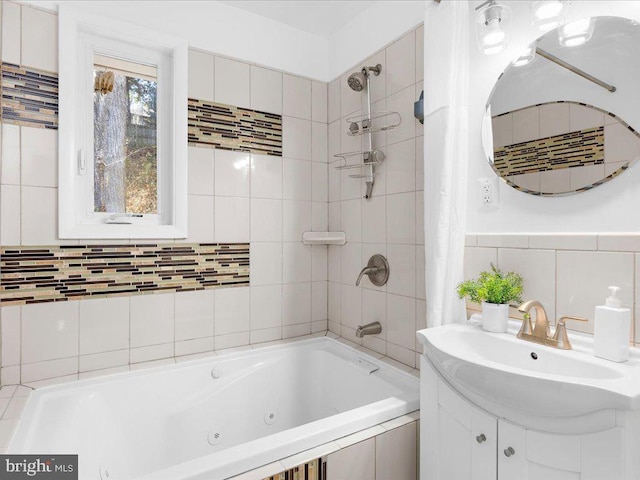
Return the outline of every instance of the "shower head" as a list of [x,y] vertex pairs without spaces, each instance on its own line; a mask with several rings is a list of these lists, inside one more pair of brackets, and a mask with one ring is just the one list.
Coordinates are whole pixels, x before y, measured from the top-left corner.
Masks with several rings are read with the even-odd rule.
[[373,72],[376,76],[380,74],[382,67],[379,63],[375,66],[363,67],[360,72],[356,72],[352,74],[348,77],[348,84],[351,89],[357,92],[359,92],[363,90],[368,82],[369,72]]
[[348,85],[353,91],[359,92],[363,90],[367,82],[367,77],[365,73],[361,72],[355,72],[348,77]]

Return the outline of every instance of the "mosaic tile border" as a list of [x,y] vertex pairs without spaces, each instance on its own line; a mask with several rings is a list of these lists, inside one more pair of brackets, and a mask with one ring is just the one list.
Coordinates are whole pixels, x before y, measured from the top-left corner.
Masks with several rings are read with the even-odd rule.
[[[282,156],[282,115],[188,98],[188,141],[190,145],[278,156]],[[21,126],[52,129],[58,129],[58,74],[8,63],[2,61],[1,70],[0,89],[2,93],[0,118],[2,122]]]
[[209,102],[190,98],[188,102],[188,141],[190,145],[278,156],[282,157],[282,119],[281,115],[269,113],[238,107]]
[[324,462],[322,458],[318,458],[311,461],[275,475],[262,479],[265,480],[326,480],[326,462]]
[[225,244],[165,244],[38,246],[32,247],[12,246],[0,248],[0,305],[17,305],[113,296],[128,296],[147,293],[174,291],[187,291],[249,285],[249,253],[250,247],[248,243],[229,243]]
[[58,130],[58,74],[36,69],[24,67],[10,63],[2,62],[1,69],[1,83],[0,87],[2,92],[1,105],[1,117],[3,122],[16,125]]
[[[592,184],[570,191],[558,193],[550,193],[531,190],[516,184],[507,178],[499,177],[511,187],[521,192],[536,196],[547,197],[553,197],[569,195],[590,190],[607,182],[615,178],[627,170],[636,161],[632,161],[605,177]],[[620,117],[615,114],[586,103],[571,101],[562,101],[557,101],[541,103],[518,109],[493,116],[494,118],[520,111],[528,108],[541,106],[551,104],[573,104],[588,108],[601,112],[617,121],[624,126],[631,132],[640,138],[640,134],[625,121]],[[495,167],[492,161],[491,163],[492,167],[500,177],[500,173]]]
[[501,176],[508,176],[585,166],[604,164],[604,126],[586,129],[495,148],[494,153],[494,166],[499,172]]

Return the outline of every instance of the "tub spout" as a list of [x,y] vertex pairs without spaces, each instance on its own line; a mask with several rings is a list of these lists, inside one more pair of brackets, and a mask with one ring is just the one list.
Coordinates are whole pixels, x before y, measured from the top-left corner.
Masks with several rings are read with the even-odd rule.
[[362,338],[366,335],[373,335],[381,333],[382,329],[380,322],[376,321],[368,324],[357,327],[356,334],[357,338]]

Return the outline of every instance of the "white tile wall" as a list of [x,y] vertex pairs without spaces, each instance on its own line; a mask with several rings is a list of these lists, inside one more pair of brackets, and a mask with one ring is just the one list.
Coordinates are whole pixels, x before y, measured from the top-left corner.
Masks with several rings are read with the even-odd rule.
[[[424,307],[424,238],[422,217],[424,213],[422,171],[423,143],[422,130],[417,128],[413,113],[416,90],[421,90],[422,60],[417,61],[418,52],[422,52],[423,33],[420,29],[408,33],[329,83],[328,94],[328,149],[330,158],[337,153],[362,149],[362,137],[348,137],[346,118],[361,111],[365,94],[351,91],[346,82],[348,75],[366,65],[382,64],[382,75],[371,77],[372,111],[394,110],[400,113],[402,120],[400,128],[374,135],[374,147],[382,149],[386,155],[384,162],[375,168],[378,173],[371,200],[362,199],[364,181],[349,178],[350,171],[339,172],[328,165],[329,228],[346,231],[348,243],[342,247],[330,247],[328,253],[328,295],[329,329],[346,338],[413,367],[416,361],[415,334],[418,310],[423,316],[426,308],[418,308],[418,301]],[[358,288],[354,282],[372,254],[384,254],[390,262],[390,278],[386,286],[374,287],[366,276]],[[383,326],[382,334],[358,339],[355,335],[356,326],[378,320]]]
[[287,74],[283,74],[283,115],[288,116],[295,117],[307,120],[311,120],[312,94],[312,81],[307,79]]
[[215,150],[206,148],[189,147],[188,152],[188,190],[191,195],[206,195],[213,196],[215,191],[214,175],[215,169],[214,156]]
[[21,58],[21,44],[20,40],[21,32],[21,6],[12,2],[3,2],[2,9],[2,29],[1,34],[2,60],[14,64],[20,64]]
[[282,121],[282,127],[283,157],[304,160],[312,160],[311,152],[312,148],[311,137],[311,121],[293,117],[283,116]]
[[326,125],[328,121],[328,88],[327,83],[318,81],[312,81],[312,120],[315,122]]
[[232,288],[221,289],[216,291],[215,312],[215,325],[214,330],[217,335],[226,335],[250,331],[250,314],[251,310],[250,295],[250,288],[246,287]]
[[[362,64],[383,64],[383,74],[372,78],[372,94],[377,109],[398,109],[403,119],[401,128],[374,138],[388,155],[370,202],[361,199],[363,182],[339,174],[328,162],[340,151],[361,148],[362,139],[345,135],[346,116],[361,111],[363,95],[348,89],[346,77],[363,66],[359,64],[328,85],[201,51],[189,51],[189,96],[283,115],[283,158],[191,147],[189,151],[189,242],[251,242],[251,286],[202,292],[186,292],[19,307],[2,310],[2,339],[14,346],[3,349],[2,382],[39,381],[58,376],[91,375],[142,362],[171,361],[173,357],[279,339],[331,328],[354,340],[356,325],[377,319],[386,326],[383,334],[365,340],[375,349],[413,366],[415,345],[414,332],[424,305],[423,283],[414,280],[425,272],[416,262],[424,262],[417,216],[422,214],[422,129],[416,128],[411,109],[422,78],[422,29],[410,32]],[[1,243],[39,245],[58,244],[56,218],[56,134],[23,126],[3,129],[3,157],[0,199]],[[48,70],[57,71],[56,15],[9,2],[3,2],[2,59]],[[372,253],[382,253],[393,259],[389,287],[374,288],[365,277],[360,288],[353,285],[359,271]],[[330,228],[349,232],[346,247],[302,246],[302,232]]]
[[215,57],[211,54],[204,52],[193,50],[189,50],[188,94],[189,98],[211,101],[215,101],[214,90],[214,61]]
[[332,478],[347,479],[375,480],[376,468],[375,457],[376,452],[375,445],[375,437],[340,450],[329,455],[327,462],[327,475]]
[[279,72],[251,65],[251,109],[279,114],[282,114],[283,90],[283,74]]
[[2,366],[10,366],[19,365],[21,360],[21,307],[17,306],[11,306],[2,308],[1,317],[1,323],[0,328],[2,337],[2,356],[1,358]]
[[0,184],[5,184],[20,185],[20,138],[21,128],[15,125],[3,124],[2,129],[2,139],[0,179]]
[[251,158],[250,153],[219,150],[215,150],[215,193],[220,196],[243,197],[250,197],[250,180]]
[[195,339],[213,337],[214,333],[214,296],[215,292],[211,290],[203,291],[183,292],[175,296],[175,340],[178,341]]
[[386,97],[394,93],[416,83],[415,73],[416,65],[415,53],[416,51],[416,42],[415,31],[412,31],[390,45],[386,49],[386,63],[385,67],[386,75]]
[[22,307],[21,318],[21,359],[24,364],[78,356],[79,333],[78,322],[79,313],[78,302],[61,302],[46,304],[33,304]]
[[222,57],[215,57],[215,73],[214,71],[215,84],[214,90],[215,94],[215,102],[248,108],[251,106],[250,65],[245,63]]
[[61,243],[57,237],[57,227],[56,223],[57,215],[57,189],[53,188],[21,186],[21,243],[24,245],[48,245]]
[[118,297],[120,298],[87,300],[78,303],[79,313],[79,355],[91,354],[114,350],[128,349],[129,345],[130,325],[130,297]]
[[21,242],[21,229],[20,225],[21,219],[21,213],[20,202],[21,198],[19,185],[0,185],[0,244],[5,245],[19,245]]
[[[568,322],[567,329],[592,333],[595,306],[604,304],[610,284],[620,286],[623,306],[631,309],[636,323],[629,335],[638,342],[640,289],[638,281],[640,242],[638,235],[584,234],[493,235],[468,235],[465,251],[464,278],[476,277],[480,271],[489,269],[491,263],[506,271],[515,270],[524,277],[524,300],[536,299],[542,302],[550,318],[555,319],[565,315],[574,315],[589,318],[589,323]],[[473,310],[479,307],[468,304]]]
[[58,68],[57,21],[57,15],[37,9],[28,7],[22,7],[21,30],[21,63],[26,66],[32,67],[48,71],[57,72]]
[[251,194],[253,198],[265,198],[282,199],[283,191],[283,159],[279,157],[260,155],[252,155],[251,172]]
[[138,347],[168,343],[174,341],[175,335],[174,293],[165,293],[163,294],[158,294],[135,296],[130,298],[130,341],[132,347]]

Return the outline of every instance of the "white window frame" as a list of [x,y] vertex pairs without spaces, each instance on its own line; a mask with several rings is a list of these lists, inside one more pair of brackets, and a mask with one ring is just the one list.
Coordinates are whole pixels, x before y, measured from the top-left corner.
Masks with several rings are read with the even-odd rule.
[[[171,35],[83,12],[67,5],[61,5],[59,11],[59,148],[58,236],[62,239],[84,239],[187,238],[187,124],[188,47],[186,42]],[[157,65],[158,77],[157,121],[158,129],[158,214],[139,217],[118,216],[112,220],[112,214],[94,212],[93,179],[93,64],[94,52],[145,64]]]

